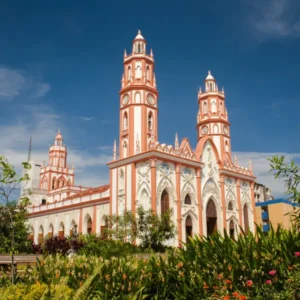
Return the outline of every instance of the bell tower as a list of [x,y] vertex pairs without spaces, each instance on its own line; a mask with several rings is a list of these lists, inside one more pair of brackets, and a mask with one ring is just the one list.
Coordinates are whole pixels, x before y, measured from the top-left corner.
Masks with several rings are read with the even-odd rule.
[[198,94],[198,100],[199,110],[197,116],[197,129],[198,141],[206,136],[210,136],[213,140],[218,149],[219,155],[222,160],[224,160],[228,157],[231,158],[230,124],[228,120],[228,115],[227,110],[225,104],[225,96],[224,89],[219,90],[216,81],[209,71],[204,83],[205,83],[204,92],[200,87]]
[[120,95],[120,124],[119,147],[120,159],[135,155],[142,152],[147,151],[150,140],[157,141],[157,122],[158,110],[157,106],[158,92],[156,88],[156,81],[154,71],[154,59],[152,49],[148,55],[146,49],[146,41],[139,30],[137,35],[133,41],[132,52],[128,56],[125,49],[124,54],[124,72],[122,76]]

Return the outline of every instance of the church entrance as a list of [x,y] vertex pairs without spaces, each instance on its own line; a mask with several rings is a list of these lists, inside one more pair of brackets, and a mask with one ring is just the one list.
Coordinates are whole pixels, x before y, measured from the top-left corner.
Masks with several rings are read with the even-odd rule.
[[248,208],[247,204],[245,204],[243,209],[244,221],[244,229],[246,235],[249,231],[249,219],[248,212]]
[[206,214],[207,232],[207,234],[208,236],[213,234],[213,233],[217,232],[217,214],[215,205],[213,201],[213,200],[210,199],[207,205]]
[[193,227],[192,220],[190,216],[187,216],[185,224],[186,234],[186,241],[188,244],[189,240],[189,237],[192,237],[193,235]]

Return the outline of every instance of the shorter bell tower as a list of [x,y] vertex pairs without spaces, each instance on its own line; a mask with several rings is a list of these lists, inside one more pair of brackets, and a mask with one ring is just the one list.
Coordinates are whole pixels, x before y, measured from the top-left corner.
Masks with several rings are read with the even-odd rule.
[[63,139],[59,130],[56,136],[54,143],[49,149],[49,158],[48,165],[44,165],[41,167],[40,178],[40,188],[49,192],[69,185],[74,185],[74,168],[69,169],[67,163],[67,147],[63,143]]
[[200,87],[198,94],[198,100],[199,110],[197,114],[197,129],[198,141],[206,136],[210,136],[213,140],[218,149],[219,155],[222,160],[226,160],[227,157],[231,157],[230,124],[228,120],[228,115],[227,110],[225,104],[225,94],[224,89],[219,90],[217,83],[209,70],[208,74],[205,80],[204,92]]

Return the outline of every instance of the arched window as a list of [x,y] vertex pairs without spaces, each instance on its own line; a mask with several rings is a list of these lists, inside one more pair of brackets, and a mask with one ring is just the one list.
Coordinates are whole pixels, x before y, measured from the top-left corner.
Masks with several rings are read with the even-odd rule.
[[124,141],[123,146],[123,158],[126,158],[127,156],[127,145],[126,141]]
[[186,232],[186,242],[189,242],[189,237],[192,237],[193,235],[193,225],[192,220],[190,216],[187,216],[185,224]]
[[131,79],[131,68],[132,67],[128,66],[127,71],[127,78],[129,82]]
[[136,92],[138,93],[135,93],[135,103],[141,103],[141,97],[140,93]]
[[218,134],[219,132],[218,125],[216,124],[214,124],[213,128],[213,132],[214,134]]
[[119,178],[119,190],[123,190],[124,188],[124,173],[123,169],[120,169]]
[[161,198],[161,215],[165,214],[169,209],[169,196],[167,191],[165,189],[162,193]]
[[139,42],[138,47],[138,51],[136,52],[140,53],[141,51],[141,44]]
[[212,101],[211,107],[211,111],[214,113],[218,112],[217,111],[216,102],[214,101]]
[[225,145],[225,152],[229,152],[228,140],[227,142],[226,140]]
[[47,178],[48,177],[44,176],[41,183],[41,187],[43,190],[47,190],[48,189],[47,182]]
[[233,240],[235,236],[235,228],[233,220],[231,220],[229,224],[229,230],[230,236]]
[[153,128],[153,115],[151,111],[148,116],[148,130],[152,130]]
[[90,217],[87,223],[87,233],[90,234],[92,233],[92,221]]
[[123,129],[124,131],[128,129],[128,119],[127,112],[125,112],[123,118]]
[[223,113],[223,102],[220,102],[220,112]]
[[229,211],[233,211],[233,205],[231,201],[230,201],[228,205],[228,209]]
[[206,114],[207,114],[207,102],[204,102],[203,105],[203,113]]
[[52,181],[52,189],[56,189],[56,178],[54,177]]
[[191,205],[192,204],[190,195],[188,193],[185,197],[184,203],[188,205]]
[[216,207],[212,199],[211,198],[208,202],[206,209],[206,213],[207,231],[207,235],[211,235],[216,232],[217,232],[217,214]]
[[248,211],[248,207],[246,203],[243,208],[244,222],[244,230],[246,234],[249,232],[249,220]]
[[146,68],[146,80],[150,81],[148,80],[150,80],[150,68],[148,65]]

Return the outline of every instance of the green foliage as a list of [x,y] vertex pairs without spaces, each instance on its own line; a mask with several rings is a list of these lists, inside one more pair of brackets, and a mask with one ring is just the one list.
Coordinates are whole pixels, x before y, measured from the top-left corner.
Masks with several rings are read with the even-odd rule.
[[[276,230],[272,229],[266,234],[258,227],[255,234],[240,235],[236,240],[231,239],[224,231],[224,236],[217,234],[207,238],[203,237],[198,237],[191,239],[184,249],[170,249],[165,255],[148,255],[143,259],[131,254],[127,256],[107,259],[93,255],[74,255],[70,257],[64,257],[60,255],[46,257],[34,266],[27,269],[24,274],[18,277],[18,286],[46,285],[43,296],[51,295],[51,299],[55,299],[56,290],[61,290],[61,299],[197,299],[268,299],[299,299],[300,287],[300,234],[295,230],[285,230],[279,226]],[[95,237],[86,237],[93,243],[99,243],[94,241]],[[112,247],[111,241],[100,241]],[[8,288],[3,288],[0,293],[6,294]],[[24,295],[29,292],[25,290]]]
[[175,237],[175,226],[172,220],[172,211],[170,210],[160,217],[151,210],[146,210],[142,207],[137,208],[137,217],[134,216],[131,211],[125,211],[123,215],[116,216],[118,215],[107,216],[108,236],[119,241],[129,241],[134,242],[136,238],[139,238],[142,249],[151,249],[155,251],[164,251],[165,248],[164,243]]
[[151,249],[155,251],[164,251],[165,245],[164,247],[164,242],[169,240],[175,237],[176,228],[171,218],[172,216],[172,211],[170,210],[161,216],[155,214],[150,210],[145,210],[140,206],[137,211],[138,218],[137,219],[137,236],[141,242],[141,246],[145,249]]
[[[300,167],[293,161],[287,163],[284,156],[279,157],[275,156],[270,159],[271,165],[271,171],[275,171],[275,178],[284,180],[285,185],[286,189],[286,194],[290,196],[290,199],[300,205],[300,192],[299,188],[300,180]],[[293,220],[295,225],[300,229],[300,209],[296,209],[294,206],[295,211],[291,216]]]
[[78,252],[79,255],[94,256],[100,256],[106,259],[108,259],[114,256],[117,257],[125,257],[129,255],[142,252],[141,248],[131,243],[123,242],[116,240],[104,240],[100,237],[93,234],[89,235],[83,235],[79,236],[79,241],[84,245]]
[[[26,222],[26,208],[29,202],[28,198],[24,196],[18,201],[9,201],[13,196],[15,191],[22,182],[26,182],[29,178],[27,174],[23,176],[19,176],[12,166],[10,165],[5,157],[0,156],[0,229],[0,253],[26,253],[31,252],[31,242],[27,239],[28,235],[28,226]],[[32,167],[27,163],[23,163],[23,167],[26,171]]]

